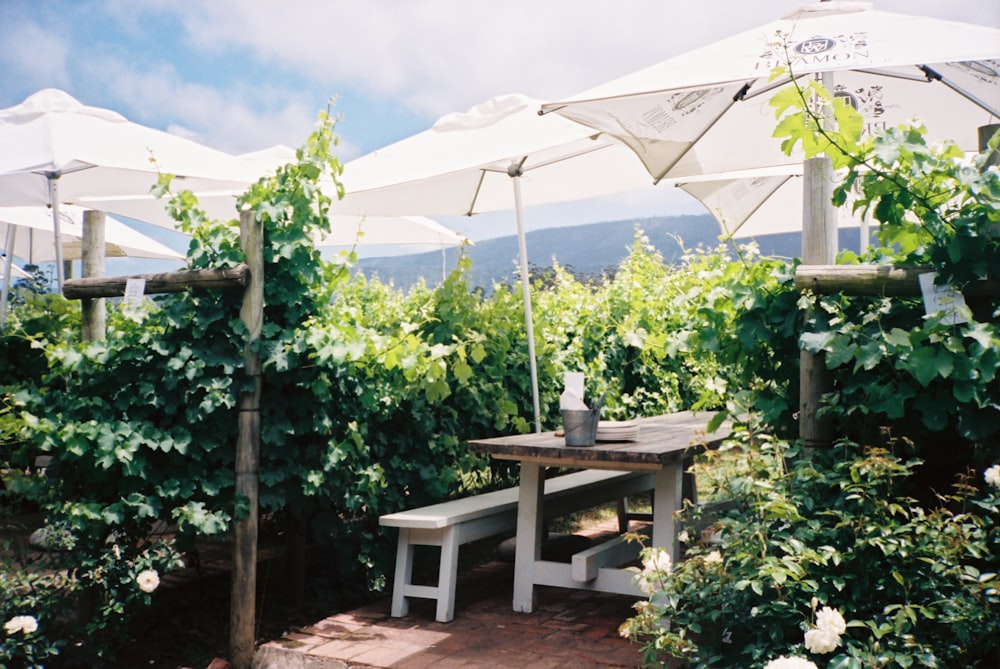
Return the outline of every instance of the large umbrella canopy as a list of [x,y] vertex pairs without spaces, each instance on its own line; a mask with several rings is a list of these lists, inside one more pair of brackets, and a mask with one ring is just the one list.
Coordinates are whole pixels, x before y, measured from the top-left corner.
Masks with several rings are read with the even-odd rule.
[[555,203],[618,193],[650,186],[650,178],[635,165],[634,157],[618,143],[584,127],[555,117],[538,117],[540,101],[520,94],[500,95],[463,112],[449,114],[436,121],[432,128],[346,163],[342,178],[346,193],[344,199],[332,206],[337,213],[395,215],[465,215],[514,209],[510,170],[520,175],[522,206]]
[[651,181],[632,154],[617,141],[559,117],[537,115],[540,101],[518,94],[497,96],[465,112],[446,115],[425,131],[345,164],[342,178],[346,196],[333,206],[335,212],[362,215],[472,215],[481,212],[515,210],[516,218],[536,431],[540,429],[540,412],[523,214],[523,206],[578,200],[648,187]]
[[[53,261],[56,257],[51,213],[47,208],[37,207],[0,207],[0,240],[7,240],[7,227],[12,226],[17,228],[13,248],[3,251],[31,264]],[[112,217],[107,217],[105,221],[105,256],[110,257],[127,257],[183,260],[184,256],[161,243],[143,234]],[[82,255],[83,219],[83,208],[65,204],[60,211],[63,258],[69,260],[80,259]]]
[[[181,137],[133,123],[116,112],[84,105],[61,90],[45,89],[27,98],[23,103],[0,111],[0,206],[50,205],[53,209],[53,225],[56,237],[60,235],[58,209],[60,204],[77,202],[87,197],[109,197],[145,194],[156,184],[158,172],[176,175],[179,186],[196,191],[244,188],[255,180],[254,165]],[[62,280],[61,246],[57,244],[57,269],[60,286]]]
[[788,79],[767,82],[772,68],[789,65],[795,75],[832,72],[832,92],[864,113],[870,133],[918,118],[927,125],[931,139],[954,139],[966,151],[978,150],[977,128],[1000,117],[1000,29],[875,10],[870,3],[830,1],[805,6],[780,19],[660,63],[592,89],[564,101],[542,105],[543,111],[556,113],[613,136],[632,147],[655,180],[801,163],[801,155],[785,156],[773,134],[776,122],[766,94],[790,83]]
[[[930,140],[952,139],[968,152],[978,150],[977,128],[1000,117],[1000,29],[875,10],[870,3],[830,1],[804,6],[780,19],[660,63],[561,101],[543,105],[542,112],[554,112],[617,138],[632,148],[654,179],[681,180],[694,176],[802,165],[801,152],[785,155],[773,133],[777,122],[767,100],[781,87],[791,85],[789,78],[767,81],[773,68],[788,65],[795,76],[821,76],[827,88],[865,114],[867,132],[873,133],[919,118],[927,127]],[[827,174],[813,170],[807,173],[808,193],[802,214],[804,258],[827,257],[831,251],[807,249],[807,241],[824,239],[835,248],[834,216],[816,210],[825,198],[813,196],[831,187]]]
[[[425,245],[439,247],[452,247],[470,243],[466,238],[432,219],[422,216],[381,216],[329,215],[331,232],[316,239],[318,246]],[[160,227],[173,228],[177,224],[167,213],[164,201],[147,193],[112,197],[86,197],[81,200],[90,208],[111,212]],[[237,199],[246,187],[235,189],[217,189],[201,192],[195,191],[200,206],[211,219],[227,220],[238,216]],[[261,150],[239,155],[239,159],[251,166],[254,172],[261,176],[272,174],[279,166],[295,160],[296,150],[284,145],[276,145]],[[330,193],[335,191],[330,183]]]

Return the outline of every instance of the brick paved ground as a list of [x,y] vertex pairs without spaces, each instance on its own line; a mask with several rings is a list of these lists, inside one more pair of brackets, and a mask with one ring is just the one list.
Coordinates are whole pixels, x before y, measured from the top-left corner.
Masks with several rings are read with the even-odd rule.
[[351,612],[337,614],[264,644],[257,653],[255,669],[619,669],[641,667],[641,647],[618,636],[618,626],[632,614],[633,597],[547,587],[538,587],[538,605],[532,614],[516,613],[512,610],[513,564],[496,560],[460,573],[457,591],[455,620],[447,624],[434,621],[434,601],[413,599],[408,617],[390,618],[388,597]]

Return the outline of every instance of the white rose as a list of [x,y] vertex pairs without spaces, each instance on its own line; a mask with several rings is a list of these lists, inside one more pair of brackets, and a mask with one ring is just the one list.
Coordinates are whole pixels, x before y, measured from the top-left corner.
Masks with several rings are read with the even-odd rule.
[[818,654],[824,654],[832,652],[839,646],[839,636],[829,630],[818,628],[814,628],[806,631],[804,641],[806,647],[810,652]]
[[144,592],[151,593],[157,589],[160,581],[158,574],[155,570],[148,569],[141,572],[136,576],[136,581],[140,589]]
[[812,662],[803,658],[793,657],[789,658],[781,657],[770,661],[763,669],[817,669],[816,665]]
[[644,571],[654,571],[669,574],[672,570],[672,559],[670,553],[666,550],[661,548],[653,551],[649,555],[643,562],[643,567]]
[[38,627],[37,621],[33,616],[27,615],[22,616],[16,616],[12,618],[4,624],[4,629],[7,635],[12,635],[21,632],[26,635],[35,632]]
[[989,484],[995,487],[1000,487],[1000,464],[989,467],[984,473],[984,480]]
[[846,631],[846,623],[843,617],[838,610],[828,607],[824,607],[816,613],[816,627],[823,630],[829,631],[838,636],[842,634]]

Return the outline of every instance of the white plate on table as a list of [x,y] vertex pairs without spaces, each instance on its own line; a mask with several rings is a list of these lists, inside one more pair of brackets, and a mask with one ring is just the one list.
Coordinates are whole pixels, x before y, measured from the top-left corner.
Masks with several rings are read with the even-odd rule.
[[634,421],[599,421],[596,434],[596,440],[612,442],[617,441],[633,441],[638,438],[639,428],[639,424]]

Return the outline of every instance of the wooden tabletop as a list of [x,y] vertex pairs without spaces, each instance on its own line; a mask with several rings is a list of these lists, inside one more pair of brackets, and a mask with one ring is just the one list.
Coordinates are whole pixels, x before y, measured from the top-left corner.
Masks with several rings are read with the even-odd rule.
[[598,468],[657,469],[682,459],[689,449],[700,450],[716,447],[731,433],[731,426],[727,421],[714,433],[708,435],[706,428],[709,421],[715,416],[715,412],[684,412],[635,420],[640,425],[637,439],[633,441],[611,442],[597,442],[594,446],[580,447],[567,447],[562,433],[549,432],[470,440],[468,444],[471,451],[503,459],[530,461],[565,467]]

